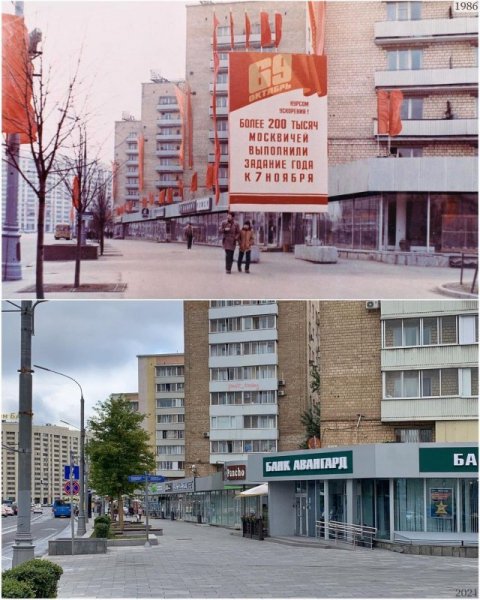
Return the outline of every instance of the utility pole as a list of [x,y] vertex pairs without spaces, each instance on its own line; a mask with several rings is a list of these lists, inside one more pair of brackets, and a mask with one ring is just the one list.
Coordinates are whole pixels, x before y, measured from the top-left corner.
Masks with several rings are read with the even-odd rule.
[[[2,281],[15,281],[22,280],[20,237],[18,222],[18,203],[19,173],[13,164],[19,164],[20,152],[20,135],[17,133],[7,135],[7,148],[6,152],[8,164],[7,169],[6,194],[6,211],[2,234]],[[17,0],[15,3],[15,15],[19,17],[23,17],[24,11],[24,1]]]
[[33,417],[32,408],[32,380],[31,357],[31,340],[33,333],[33,321],[34,307],[31,301],[21,301],[21,363],[19,371],[19,420],[18,475],[18,507],[17,530],[13,548],[13,555],[12,566],[14,567],[26,561],[34,558],[34,547],[31,532],[31,512],[32,424]]

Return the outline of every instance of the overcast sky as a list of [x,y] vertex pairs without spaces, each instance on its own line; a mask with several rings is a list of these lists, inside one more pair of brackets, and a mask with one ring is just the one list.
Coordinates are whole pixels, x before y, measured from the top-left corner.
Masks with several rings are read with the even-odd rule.
[[[93,116],[89,122],[88,138],[104,145],[99,155],[105,163],[113,160],[114,132],[114,120],[121,120],[123,111],[129,112],[140,119],[141,83],[150,81],[150,69],[160,71],[164,77],[175,80],[185,78],[185,37],[186,17],[185,2],[178,0],[169,1],[159,0],[144,1],[130,0],[84,1],[60,0],[46,2],[38,0],[26,0],[24,6],[25,22],[29,31],[40,27],[43,37],[44,65],[51,68],[52,97],[61,97],[77,60],[81,55],[81,92],[77,106],[77,114],[81,113],[84,98],[88,97],[86,109]],[[13,1],[3,1],[2,12],[14,13]]]
[[[32,362],[66,374],[77,380],[83,388],[85,403],[85,419],[93,415],[92,407],[99,401],[105,400],[111,393],[138,392],[138,355],[183,352],[183,303],[179,301],[69,301],[55,300],[37,305],[35,312],[35,334],[32,339]],[[61,418],[78,427],[80,419],[80,391],[74,382],[58,375],[36,369],[33,378],[33,423],[37,425],[49,423],[62,425]],[[18,412],[20,352],[20,313],[2,312],[2,413]],[[12,305],[3,301],[2,310],[13,310]]]

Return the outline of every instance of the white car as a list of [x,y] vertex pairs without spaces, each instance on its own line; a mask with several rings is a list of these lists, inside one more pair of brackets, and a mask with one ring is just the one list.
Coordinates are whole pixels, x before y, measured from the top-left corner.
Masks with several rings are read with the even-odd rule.
[[33,513],[43,513],[43,510],[41,504],[35,504],[31,509]]
[[14,516],[14,512],[12,508],[10,506],[6,505],[2,505],[2,516]]

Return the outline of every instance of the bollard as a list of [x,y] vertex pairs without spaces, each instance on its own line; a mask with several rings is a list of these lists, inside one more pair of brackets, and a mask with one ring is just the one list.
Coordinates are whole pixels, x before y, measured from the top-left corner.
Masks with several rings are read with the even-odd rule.
[[171,511],[171,519],[172,521],[175,520],[175,515],[174,511]]

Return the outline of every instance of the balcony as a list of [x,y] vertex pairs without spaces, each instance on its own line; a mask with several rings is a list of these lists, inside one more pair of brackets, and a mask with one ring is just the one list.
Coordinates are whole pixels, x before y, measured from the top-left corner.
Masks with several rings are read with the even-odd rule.
[[394,348],[382,349],[381,354],[381,364],[382,370],[415,369],[453,368],[470,367],[475,368],[478,362],[478,352],[476,344],[469,344],[461,345],[453,344],[455,345],[424,346],[404,348]]
[[183,167],[182,165],[170,164],[168,165],[157,165],[155,168],[156,172],[169,173],[183,172]]
[[478,71],[476,67],[465,67],[461,68],[451,68],[408,70],[375,71],[375,86],[378,88],[398,88],[412,90],[427,90],[438,89],[442,91],[449,90],[454,90],[475,89],[478,85]]
[[385,422],[394,421],[428,421],[451,420],[478,419],[478,399],[471,397],[467,398],[457,397],[442,397],[440,398],[396,399],[385,399],[381,401],[381,420]]
[[[221,94],[224,95],[228,93],[228,82],[226,83],[217,83],[216,88],[216,90],[217,94]],[[215,84],[211,83],[209,85],[209,89],[210,93],[213,93],[214,89],[214,85]]]
[[[219,131],[217,132],[218,136],[218,139],[221,140],[228,140],[229,135],[228,132],[229,131]],[[208,139],[213,141],[215,138],[214,131],[210,130],[209,131],[208,136],[210,138]]]
[[[231,37],[229,32],[227,35],[219,35],[217,38],[217,44],[219,49],[231,49]],[[260,40],[261,38],[260,33],[251,33],[249,39],[249,46],[252,48],[260,48]],[[245,47],[246,42],[246,38],[245,34],[238,34],[234,36],[234,47],[238,48]],[[274,28],[273,24],[270,24],[272,35],[271,34],[272,39],[271,44],[267,47],[274,48],[275,35]],[[213,45],[213,38],[211,41],[211,45]]]
[[[229,111],[228,107],[223,107],[225,106],[218,107],[217,105],[216,111],[217,117],[228,117]],[[213,117],[213,109],[211,106],[209,109],[209,115]]]
[[229,180],[228,177],[219,177],[218,182],[219,186],[227,188],[229,184]]
[[375,23],[375,43],[382,46],[397,45],[402,42],[409,43],[440,41],[470,41],[475,42],[478,35],[478,19],[474,18],[461,17],[452,19],[429,19],[405,21],[388,21]]
[[261,391],[278,390],[278,380],[275,378],[265,379],[234,381],[210,381],[209,386],[209,391],[212,392],[237,391]]
[[174,157],[179,156],[180,152],[179,148],[174,148],[176,149],[162,150],[157,150],[154,154],[158,157]]
[[158,181],[155,183],[156,187],[160,189],[167,188],[174,188],[178,187],[178,180],[174,179],[170,179],[168,180],[164,180]]
[[177,102],[173,102],[175,103],[168,103],[164,104],[162,103],[158,103],[156,107],[158,112],[159,111],[163,112],[168,111],[174,111],[178,112],[179,108],[179,106]]
[[182,125],[182,121],[180,117],[174,119],[158,118],[155,123],[159,126],[174,127],[178,127]]
[[126,166],[138,166],[138,159],[130,159],[132,160],[127,160],[125,163]]
[[182,136],[181,132],[177,133],[172,132],[170,133],[160,133],[156,134],[156,140],[159,141],[180,141],[182,140]]
[[366,193],[391,192],[468,192],[477,193],[478,171],[477,157],[444,157],[396,158],[392,157],[380,158],[371,158],[329,167],[329,197]]
[[[219,71],[224,71],[228,70],[229,62],[228,58],[226,59],[220,59],[219,62]],[[214,66],[213,60],[210,60],[210,69],[213,70]]]
[[[221,154],[220,157],[220,164],[228,164],[229,160],[229,155],[227,154]],[[215,161],[215,154],[213,153],[209,153],[208,156],[208,162],[210,163],[214,163]]]
[[127,150],[127,154],[130,155],[138,155],[139,151],[138,152],[138,148],[132,149],[133,148],[128,148]]
[[[431,139],[443,139],[447,140],[453,138],[457,141],[464,141],[478,138],[478,119],[423,119],[421,120],[406,120],[402,121],[402,132],[395,138],[404,140]],[[374,136],[378,136],[378,122],[374,119]],[[381,135],[380,138],[386,138],[387,136]]]

